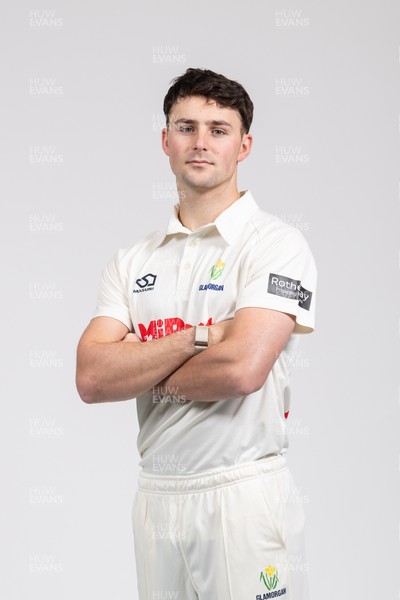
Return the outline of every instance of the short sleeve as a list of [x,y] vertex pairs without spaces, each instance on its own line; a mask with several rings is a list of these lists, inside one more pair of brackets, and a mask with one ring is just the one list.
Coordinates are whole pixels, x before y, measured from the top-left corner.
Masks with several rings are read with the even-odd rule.
[[259,234],[259,238],[248,256],[246,277],[239,291],[236,308],[255,307],[268,308],[288,313],[296,316],[294,333],[309,333],[314,330],[317,275],[316,265],[313,256],[306,240],[301,232],[292,226],[282,229],[277,241],[272,243],[268,241],[268,235]]
[[122,251],[120,249],[105,266],[102,273],[95,311],[93,317],[104,316],[108,316],[117,319],[126,325],[133,332],[133,326],[130,314],[126,280],[121,274],[120,263],[120,259]]

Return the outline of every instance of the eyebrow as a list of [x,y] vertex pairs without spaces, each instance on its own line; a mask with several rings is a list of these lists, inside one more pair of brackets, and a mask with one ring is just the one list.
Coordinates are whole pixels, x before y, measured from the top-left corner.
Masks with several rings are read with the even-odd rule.
[[[228,122],[223,120],[208,120],[210,121],[206,121],[206,125],[221,126],[230,127],[231,129],[232,125]],[[198,124],[198,121],[191,119],[184,118],[180,118],[175,121],[176,124],[183,123],[191,124],[196,125]]]

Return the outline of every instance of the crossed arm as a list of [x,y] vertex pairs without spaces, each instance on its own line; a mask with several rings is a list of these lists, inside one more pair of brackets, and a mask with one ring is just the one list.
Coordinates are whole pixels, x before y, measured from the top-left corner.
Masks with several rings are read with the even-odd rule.
[[110,317],[95,317],[89,324],[79,341],[77,353],[76,385],[82,400],[89,403],[126,400],[140,395],[156,386],[177,389],[179,395],[190,400],[213,401],[250,394],[262,386],[280,352],[284,349],[295,325],[295,317],[287,313],[263,308],[242,308],[236,312],[233,319],[210,326],[210,347],[199,354],[194,355],[194,328],[189,328],[162,338],[143,343],[121,322]]

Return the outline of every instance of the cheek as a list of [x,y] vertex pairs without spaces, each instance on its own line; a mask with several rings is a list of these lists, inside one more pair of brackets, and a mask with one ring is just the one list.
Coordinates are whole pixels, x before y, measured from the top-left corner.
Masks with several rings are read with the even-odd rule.
[[237,163],[238,149],[239,148],[235,145],[225,149],[225,150],[221,155],[222,160],[226,168],[233,166],[235,167]]
[[170,167],[175,175],[179,169],[183,168],[181,166],[184,159],[184,154],[181,149],[179,145],[173,143],[169,145],[170,152],[169,159]]
[[175,163],[181,160],[182,154],[183,154],[182,149],[180,145],[173,142],[169,144],[170,156],[170,162]]

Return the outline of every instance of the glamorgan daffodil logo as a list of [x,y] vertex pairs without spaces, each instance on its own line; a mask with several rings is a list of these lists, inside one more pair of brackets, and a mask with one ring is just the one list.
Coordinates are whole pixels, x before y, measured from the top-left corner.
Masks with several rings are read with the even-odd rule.
[[274,590],[277,586],[279,579],[278,575],[277,568],[270,565],[263,570],[260,574],[260,578],[264,583],[268,590]]
[[219,260],[215,265],[211,267],[210,272],[210,276],[212,280],[215,280],[221,277],[225,264],[222,260]]

